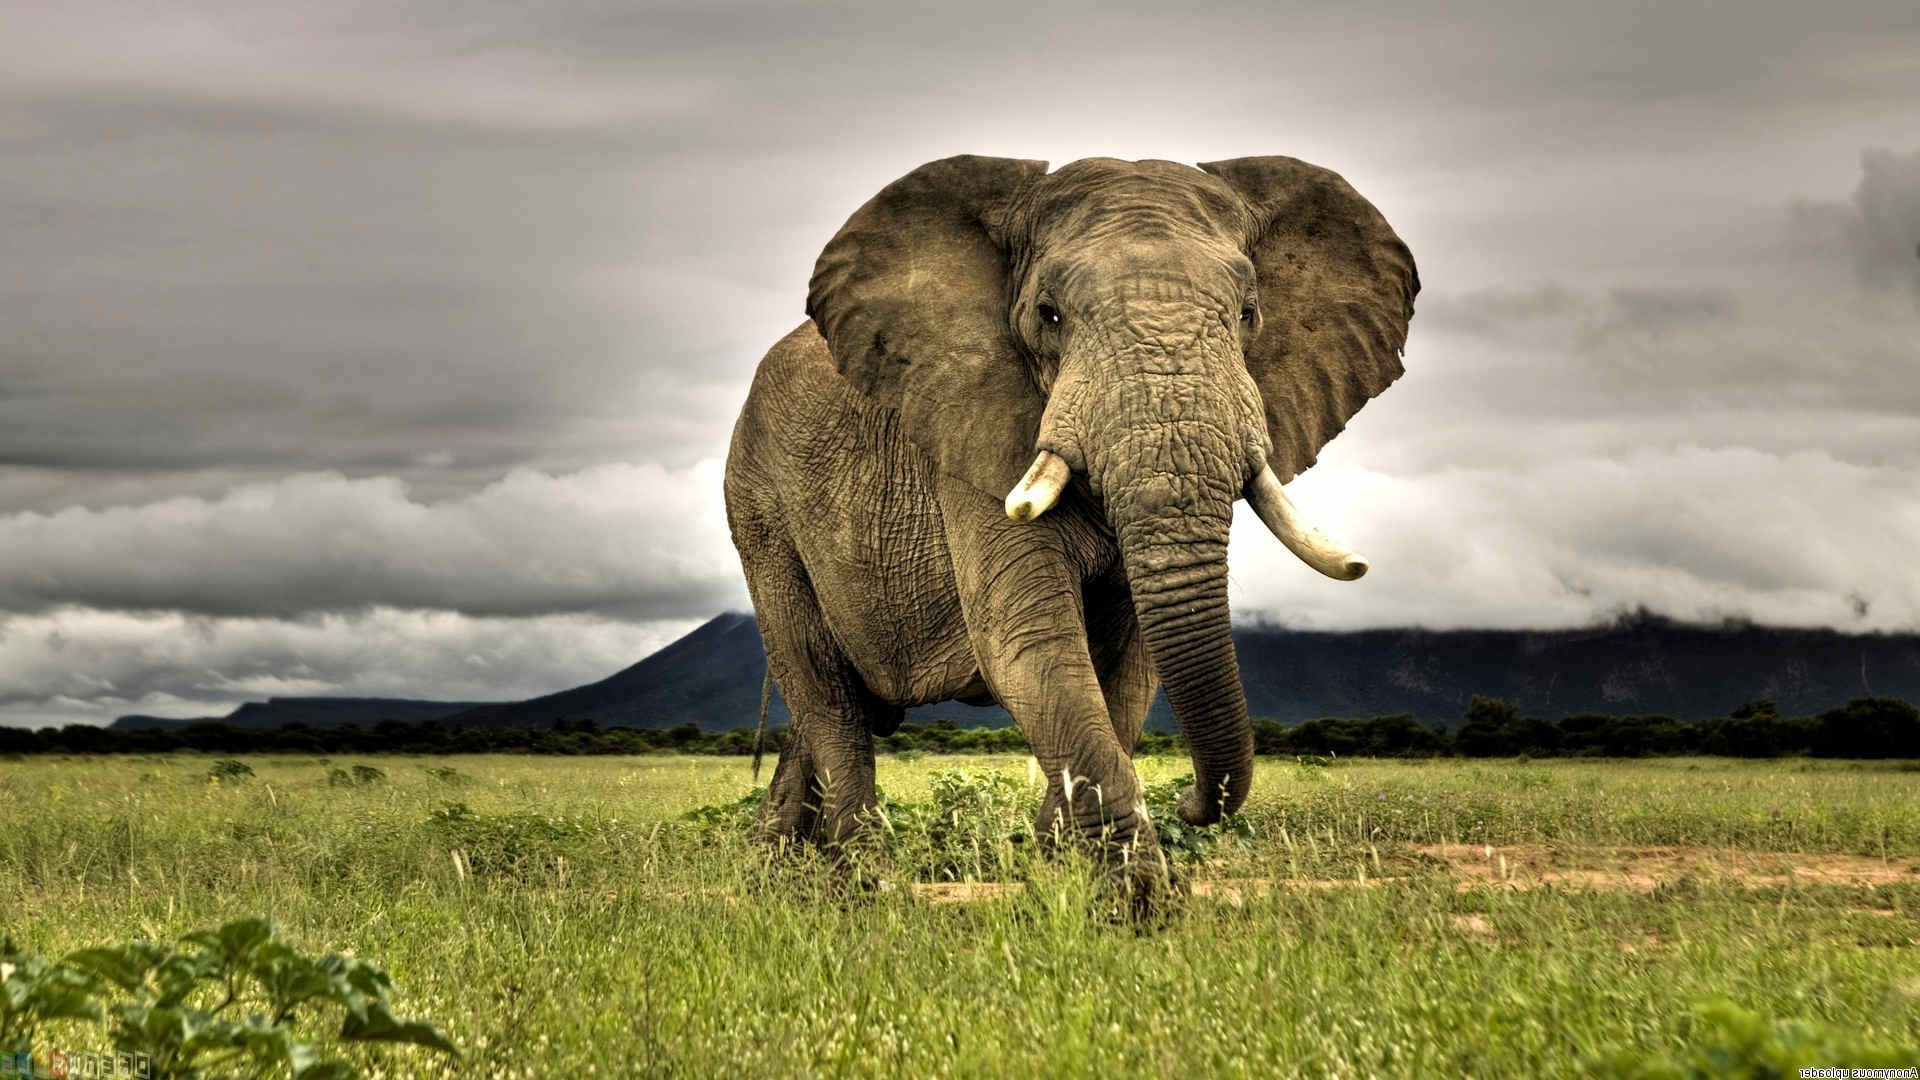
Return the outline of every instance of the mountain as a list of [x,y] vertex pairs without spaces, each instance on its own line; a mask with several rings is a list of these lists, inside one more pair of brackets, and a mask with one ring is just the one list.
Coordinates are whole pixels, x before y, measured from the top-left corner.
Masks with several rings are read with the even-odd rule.
[[194,723],[217,722],[241,728],[264,729],[299,723],[318,728],[329,728],[351,723],[366,727],[388,720],[412,723],[443,719],[487,703],[430,701],[405,699],[364,698],[287,697],[245,703],[224,717],[174,719],[140,715],[121,716],[108,726],[115,730],[149,730],[178,728]]
[[[606,725],[664,728],[690,722],[706,730],[726,730],[756,723],[765,664],[764,653],[755,617],[749,613],[724,613],[634,665],[596,683],[521,702],[481,706],[446,718],[449,724],[488,725],[547,725],[558,719],[591,717]],[[947,717],[971,726],[1012,723],[1003,710],[946,703],[912,710],[913,719],[922,721]],[[788,722],[786,707],[775,692],[767,717],[770,725]]]
[[119,717],[107,725],[108,730],[128,731],[172,730],[182,728],[194,723],[218,722],[220,718],[207,717],[197,718],[174,718],[160,717],[141,714],[132,714]]
[[1741,623],[1697,626],[1639,613],[1600,627],[1565,631],[1423,630],[1417,629],[1317,632],[1255,626],[1235,631],[1251,713],[1291,722],[1321,716],[1362,717],[1410,712],[1423,721],[1456,724],[1472,696],[1498,697],[1514,703],[1526,714],[1552,719],[1575,713],[1660,714],[1691,720],[1719,717],[1748,700],[1773,699],[1783,715],[1808,714],[1838,705],[1852,697],[1882,695],[1920,702],[1920,635],[1849,635],[1833,631],[1773,628]]
[[[1773,698],[1783,713],[1811,713],[1869,693],[1920,700],[1920,635],[1845,635],[1834,631],[1769,628],[1744,624],[1692,625],[1639,613],[1600,627],[1567,631],[1429,630],[1306,631],[1258,624],[1236,628],[1235,637],[1252,715],[1290,722],[1324,716],[1369,716],[1408,712],[1429,723],[1455,724],[1473,695],[1507,698],[1528,713],[1553,718],[1572,713],[1665,714],[1688,720],[1720,716],[1750,699]],[[601,682],[524,702],[485,706],[449,717],[448,724],[546,724],[561,718],[593,717],[605,724],[658,728],[691,722],[707,730],[726,730],[755,722],[764,663],[757,626],[751,613],[728,613],[717,617],[671,645]],[[1004,710],[946,703],[909,710],[915,721],[950,718],[966,726],[1010,724]],[[1164,695],[1155,702],[1150,726],[1173,730]],[[788,717],[776,692],[768,722],[785,723]]]
[[[1593,628],[1556,631],[1386,629],[1359,631],[1310,631],[1255,624],[1236,628],[1235,637],[1252,715],[1289,722],[1325,716],[1365,717],[1410,712],[1426,723],[1456,724],[1472,695],[1505,698],[1529,714],[1552,719],[1572,713],[1663,714],[1687,720],[1721,716],[1750,699],[1773,698],[1784,715],[1816,712],[1857,696],[1884,695],[1920,702],[1920,634],[1847,635],[1835,631],[1770,628],[1740,623],[1695,626],[1641,613]],[[242,706],[224,720],[247,728],[296,721],[318,727],[353,721],[365,726],[387,719],[473,725],[546,725],[557,719],[593,718],[604,724],[664,728],[690,722],[706,730],[727,730],[755,723],[764,668],[760,637],[752,614],[727,612],[636,664],[598,682],[521,702],[480,704],[376,699],[283,698]],[[1003,710],[949,703],[910,709],[909,718],[921,722],[948,718],[968,727],[1010,723]],[[1149,717],[1152,728],[1172,730],[1172,719],[1162,696]],[[152,725],[155,718],[128,716],[115,722],[116,729]],[[786,723],[787,713],[776,691],[768,723]]]

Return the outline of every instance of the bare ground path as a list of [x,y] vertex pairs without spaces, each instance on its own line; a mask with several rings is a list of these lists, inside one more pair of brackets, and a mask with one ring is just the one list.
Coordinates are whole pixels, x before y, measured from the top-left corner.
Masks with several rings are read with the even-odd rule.
[[[1650,892],[1687,880],[1713,880],[1752,888],[1799,885],[1873,886],[1920,882],[1920,857],[1882,857],[1852,854],[1780,852],[1690,846],[1576,847],[1442,844],[1412,848],[1412,857],[1384,873],[1338,878],[1263,878],[1196,875],[1191,883],[1192,895],[1233,900],[1275,888],[1296,889],[1367,887],[1406,879],[1412,873],[1439,873],[1453,878],[1457,889],[1492,887],[1520,891],[1544,887]],[[1013,894],[1024,887],[1018,882],[946,882],[913,884],[914,895],[933,903],[956,903],[992,899]]]

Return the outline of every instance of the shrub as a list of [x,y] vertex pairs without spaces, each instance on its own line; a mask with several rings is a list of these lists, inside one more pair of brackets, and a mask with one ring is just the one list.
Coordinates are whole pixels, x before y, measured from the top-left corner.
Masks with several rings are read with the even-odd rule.
[[365,765],[353,765],[350,771],[338,768],[329,769],[328,782],[329,786],[344,787],[363,786],[386,781],[386,772],[376,767]]
[[1225,815],[1215,826],[1198,827],[1187,824],[1177,813],[1178,801],[1185,790],[1193,785],[1193,777],[1189,774],[1179,778],[1148,786],[1143,794],[1150,816],[1156,827],[1159,841],[1169,860],[1188,863],[1199,863],[1212,856],[1223,846],[1236,850],[1249,850],[1255,835],[1251,822],[1242,814]]
[[81,973],[19,950],[10,937],[0,937],[0,1055],[31,1051],[39,1025],[55,1020],[99,1020],[101,1007],[92,998],[93,981]]
[[750,827],[767,791],[766,787],[755,787],[746,794],[730,803],[705,805],[685,812],[681,815],[681,819],[701,826],[745,830]]
[[334,953],[307,957],[280,938],[266,919],[254,917],[186,935],[177,946],[144,941],[74,952],[55,964],[16,954],[11,942],[0,942],[5,978],[0,991],[0,1049],[26,1049],[36,1025],[53,1019],[90,1020],[108,1025],[115,1046],[149,1058],[153,1076],[189,1080],[246,1071],[262,1075],[287,1071],[298,1080],[343,1080],[364,1073],[341,1058],[322,1056],[303,1029],[338,1008],[340,1042],[412,1044],[458,1055],[446,1036],[429,1023],[397,1019],[391,1011],[391,981],[379,964]]
[[[1033,821],[1037,808],[1020,782],[1007,773],[986,769],[933,770],[928,776],[932,799],[923,817],[929,871],[935,879],[983,878],[1011,870],[1033,839]],[[912,823],[913,816],[890,806],[890,819]]]
[[1876,758],[1920,756],[1920,710],[1898,698],[1853,698],[1846,705],[1823,712],[1814,720],[1813,749],[1817,756]]
[[476,876],[491,875],[521,876],[558,867],[560,857],[573,852],[580,842],[598,833],[597,826],[581,820],[522,812],[499,815],[478,815],[464,803],[449,803],[429,814],[427,825],[452,841],[461,865]]

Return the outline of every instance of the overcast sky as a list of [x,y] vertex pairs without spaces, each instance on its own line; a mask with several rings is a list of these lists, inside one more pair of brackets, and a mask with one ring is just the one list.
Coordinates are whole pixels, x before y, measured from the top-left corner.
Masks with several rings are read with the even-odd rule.
[[817,249],[860,202],[897,175],[946,154],[1203,160],[1277,152],[1336,168],[1378,205],[1414,250],[1424,282],[1401,379],[1292,486],[1301,505],[1375,561],[1352,586],[1312,575],[1243,513],[1232,556],[1236,612],[1303,626],[1581,626],[1639,604],[1667,614],[1870,631],[1920,628],[1920,4],[1504,3],[1354,13],[1351,5],[1090,5],[484,4],[4,3],[0,91],[0,723],[102,721],[127,712],[206,716],[273,693],[512,699],[603,677],[746,596],[719,505],[720,460],[754,363],[798,321]]

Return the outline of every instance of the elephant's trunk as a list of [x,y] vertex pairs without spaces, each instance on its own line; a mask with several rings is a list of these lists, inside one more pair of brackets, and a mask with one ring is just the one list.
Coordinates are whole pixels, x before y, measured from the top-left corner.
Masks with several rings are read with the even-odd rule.
[[1264,455],[1265,427],[1258,390],[1248,375],[1232,323],[1195,320],[1201,307],[1175,289],[1143,299],[1122,296],[1101,306],[1114,332],[1086,332],[1063,360],[1038,437],[1040,455],[1006,501],[1009,515],[1023,520],[1051,507],[1068,469],[1083,470],[1114,531],[1142,636],[1192,756],[1196,785],[1184,798],[1179,813],[1191,824],[1208,824],[1239,808],[1251,786],[1254,741],[1232,637],[1227,591],[1228,543],[1235,503],[1256,479]]
[[1110,389],[1101,418],[1112,425],[1087,453],[1088,472],[1114,530],[1144,641],[1192,755],[1196,785],[1181,804],[1180,815],[1191,824],[1207,824],[1239,808],[1250,787],[1253,752],[1252,731],[1232,639],[1227,589],[1228,542],[1235,504],[1248,479],[1248,422],[1207,364],[1119,381]]
[[1227,540],[1231,517],[1231,500],[1218,500],[1206,507],[1175,507],[1143,515],[1129,508],[1138,491],[1116,500],[1112,510],[1119,532],[1120,548],[1144,640],[1189,748],[1194,768],[1195,786],[1180,804],[1180,814],[1189,824],[1208,824],[1238,809],[1250,788],[1254,740],[1231,632],[1227,591]]

